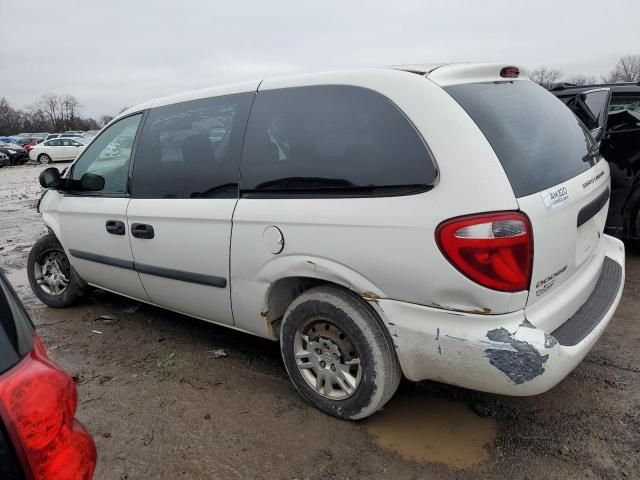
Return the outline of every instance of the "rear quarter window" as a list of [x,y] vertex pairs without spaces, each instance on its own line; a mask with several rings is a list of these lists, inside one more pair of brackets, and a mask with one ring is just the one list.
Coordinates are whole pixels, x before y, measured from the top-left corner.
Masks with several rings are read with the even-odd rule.
[[240,190],[267,193],[363,196],[381,194],[404,194],[425,190],[434,180],[436,172],[432,158],[418,133],[406,117],[389,99],[374,91],[352,86],[310,86],[258,92],[248,124],[241,168]]
[[33,346],[33,327],[29,318],[20,303],[15,293],[8,283],[5,277],[0,272],[0,374],[7,370],[20,361],[26,354],[30,352]]
[[561,101],[541,87],[529,81],[514,81],[465,84],[445,87],[446,91],[457,101],[478,126],[491,145],[503,167],[516,197],[523,197],[546,189],[576,176],[592,167],[596,160],[592,153],[594,146],[592,138],[581,122]]

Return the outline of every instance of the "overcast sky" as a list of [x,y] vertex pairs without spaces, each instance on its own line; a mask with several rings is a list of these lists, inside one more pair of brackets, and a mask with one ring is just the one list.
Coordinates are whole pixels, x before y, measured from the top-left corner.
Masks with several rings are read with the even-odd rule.
[[45,92],[74,94],[81,102],[84,115],[97,117],[151,98],[224,83],[306,71],[440,61],[505,61],[527,67],[546,65],[562,69],[566,73],[581,73],[599,76],[607,73],[621,55],[640,52],[640,0],[592,0],[532,1],[502,0],[343,1],[325,0],[247,1],[181,0],[101,0],[0,0],[0,96],[5,96],[13,106],[23,107]]

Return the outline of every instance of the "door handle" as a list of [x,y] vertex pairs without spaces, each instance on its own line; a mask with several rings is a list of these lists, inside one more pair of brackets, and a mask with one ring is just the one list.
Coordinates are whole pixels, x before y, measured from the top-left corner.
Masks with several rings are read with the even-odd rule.
[[133,223],[131,226],[131,233],[134,237],[144,239],[150,239],[154,238],[154,230],[151,225],[138,223]]
[[119,221],[111,220],[107,220],[106,223],[106,231],[111,234],[118,235],[125,235],[125,225],[123,222]]

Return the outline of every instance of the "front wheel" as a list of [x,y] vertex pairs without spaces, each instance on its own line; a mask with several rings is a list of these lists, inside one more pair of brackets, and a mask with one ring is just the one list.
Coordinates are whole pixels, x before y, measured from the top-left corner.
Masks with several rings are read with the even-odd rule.
[[320,286],[304,292],[294,300],[285,313],[280,334],[281,350],[286,368],[292,382],[303,398],[322,411],[339,418],[354,420],[364,418],[381,409],[396,391],[401,375],[398,359],[388,333],[373,311],[360,299],[352,293],[331,286]]
[[71,266],[64,250],[54,234],[48,234],[37,241],[31,249],[27,263],[27,272],[30,285],[34,293],[42,302],[51,307],[60,308],[72,305],[83,293],[80,281],[77,277]]
[[48,154],[44,154],[44,153],[38,156],[38,160],[42,165],[51,163],[52,159],[51,158]]

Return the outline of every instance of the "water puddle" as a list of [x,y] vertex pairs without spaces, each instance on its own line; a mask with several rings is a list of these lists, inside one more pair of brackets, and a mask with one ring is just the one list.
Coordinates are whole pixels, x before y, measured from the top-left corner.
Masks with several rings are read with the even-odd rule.
[[396,395],[385,407],[383,411],[377,413],[365,422],[366,429],[374,435],[377,443],[382,448],[393,451],[406,459],[418,461],[443,463],[453,469],[466,469],[481,465],[489,459],[491,446],[495,440],[497,432],[497,424],[495,419],[478,417],[466,404],[456,400],[435,397],[424,392],[408,392],[399,391]]

